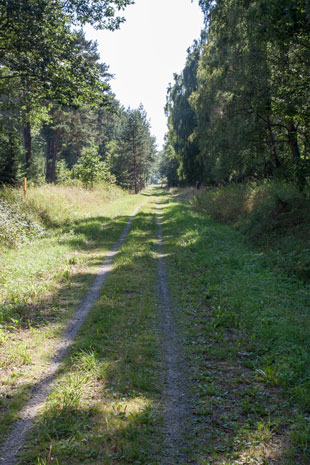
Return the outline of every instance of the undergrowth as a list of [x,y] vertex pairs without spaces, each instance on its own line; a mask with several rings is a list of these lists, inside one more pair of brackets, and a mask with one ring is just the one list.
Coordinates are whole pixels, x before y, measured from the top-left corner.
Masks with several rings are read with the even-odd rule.
[[0,243],[2,247],[16,247],[21,244],[31,241],[33,239],[44,235],[44,227],[40,224],[29,217],[18,204],[10,204],[8,201],[0,199]]
[[10,206],[10,225],[18,225],[25,217],[30,224],[38,224],[45,230],[44,234],[31,234],[26,230],[26,240],[17,239],[14,245],[2,247],[0,254],[0,442],[4,439],[7,429],[16,418],[29,393],[30,388],[44,376],[44,366],[57,346],[61,331],[92,281],[107,252],[116,242],[135,207],[145,201],[145,196],[140,195],[134,196],[128,195],[116,188],[109,191],[99,186],[90,192],[76,187],[44,186],[29,189],[25,200],[21,191],[10,189],[2,190],[0,196],[2,201]]
[[124,196],[124,192],[115,185],[98,184],[94,189],[86,190],[77,186],[64,186],[46,185],[28,188],[26,197],[21,189],[9,188],[4,187],[0,189],[0,250],[9,247],[18,247],[26,242],[28,243],[37,238],[47,233],[49,229],[65,226],[81,219],[99,215],[104,205],[113,199]]
[[63,465],[89,464],[156,465],[162,442],[160,431],[161,424],[159,395],[160,387],[159,354],[159,339],[157,331],[156,300],[156,278],[157,262],[154,258],[154,242],[156,238],[156,226],[154,210],[149,205],[133,219],[131,232],[116,259],[116,268],[108,277],[101,295],[90,314],[65,361],[54,391],[50,396],[41,414],[36,420],[34,431],[30,435],[20,462],[24,465],[55,463]]
[[310,209],[308,192],[302,192],[293,184],[277,181],[266,181],[259,183],[254,183],[230,185],[220,188],[199,191],[192,201],[194,206],[203,211],[212,218],[223,223],[230,224],[266,250],[272,256],[277,267],[285,270],[290,274],[294,274],[301,279],[310,280],[310,232],[309,221]]

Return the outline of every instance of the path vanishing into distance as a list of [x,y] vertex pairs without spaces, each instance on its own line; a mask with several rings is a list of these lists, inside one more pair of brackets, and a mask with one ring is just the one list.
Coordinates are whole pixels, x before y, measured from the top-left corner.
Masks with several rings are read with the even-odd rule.
[[[0,409],[4,424],[0,465],[95,464],[177,465],[246,464],[307,464],[308,459],[290,430],[291,420],[301,414],[296,406],[292,407],[277,381],[277,374],[261,369],[261,349],[256,337],[261,340],[264,331],[256,325],[256,300],[263,294],[276,313],[281,298],[288,302],[295,297],[287,280],[278,281],[272,270],[262,264],[262,255],[249,249],[238,233],[225,226],[215,224],[192,207],[193,190],[169,192],[155,186],[145,191],[137,208],[129,215],[116,215],[101,234],[111,234],[111,245],[99,264],[100,252],[94,257],[97,268],[91,284],[61,332],[35,340],[35,330],[31,327],[26,330],[33,334],[32,351],[38,351],[35,344],[41,344],[50,352],[24,364],[28,367],[21,379],[10,385],[11,390],[4,407]],[[75,287],[77,276],[72,276],[62,291],[62,298]],[[121,232],[117,241],[112,244],[113,220]],[[89,274],[89,270],[81,269],[78,274]],[[36,370],[36,362],[40,367],[40,374]]]

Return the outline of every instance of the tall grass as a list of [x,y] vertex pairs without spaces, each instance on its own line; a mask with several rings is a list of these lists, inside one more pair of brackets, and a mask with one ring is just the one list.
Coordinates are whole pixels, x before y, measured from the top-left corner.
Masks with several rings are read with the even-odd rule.
[[37,187],[30,187],[25,197],[21,189],[3,188],[0,191],[0,247],[16,247],[37,237],[42,236],[47,229],[64,226],[81,219],[91,217],[99,216],[102,212],[102,207],[111,200],[124,195],[123,191],[114,185],[98,184],[94,189],[88,190],[75,186],[63,186],[45,185]]
[[287,269],[289,273],[295,273],[298,277],[306,280],[310,279],[310,261],[308,252],[310,247],[310,232],[309,221],[310,207],[308,197],[308,193],[302,192],[294,184],[277,181],[264,181],[266,182],[231,185],[224,187],[200,191],[192,201],[193,205],[202,210],[210,217],[220,222],[232,225],[250,238],[269,250],[276,260],[277,264]]
[[[163,226],[170,284],[177,311],[177,320],[184,328],[183,336],[190,359],[189,364],[193,378],[194,410],[198,417],[197,440],[194,444],[192,462],[202,464],[253,464],[310,465],[310,430],[309,423],[310,401],[310,355],[309,346],[310,328],[309,301],[310,285],[283,272],[275,273],[272,258],[278,255],[286,262],[289,257],[288,249],[296,253],[296,244],[300,247],[300,263],[305,269],[309,237],[307,220],[294,227],[295,220],[307,206],[306,199],[292,186],[270,185],[232,186],[199,194],[196,204],[200,201],[201,211],[196,211],[183,203],[168,199],[163,217]],[[252,243],[232,227],[210,219],[210,215],[234,225],[246,227],[246,221],[256,230],[250,215],[261,212],[260,223],[265,225],[259,235],[263,245],[268,246],[266,239],[274,235],[273,243],[278,243],[278,250],[263,250]],[[302,234],[298,239],[293,235],[299,227]]]
[[268,229],[276,223],[280,223],[289,213],[293,223],[295,223],[294,218],[303,219],[297,214],[305,209],[307,204],[306,195],[299,190],[297,186],[291,184],[272,181],[267,182],[229,185],[224,187],[201,191],[196,196],[194,200],[194,204],[208,213],[212,218],[225,223],[229,223],[239,226],[243,226],[247,225],[249,230],[254,234],[257,233],[256,228],[263,233],[266,228]]

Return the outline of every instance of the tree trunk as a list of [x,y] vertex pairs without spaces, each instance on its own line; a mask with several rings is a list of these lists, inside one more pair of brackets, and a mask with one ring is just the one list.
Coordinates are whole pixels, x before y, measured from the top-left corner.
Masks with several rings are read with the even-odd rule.
[[48,136],[46,143],[46,182],[50,182],[51,180],[51,161],[52,143],[52,139],[49,137]]
[[53,156],[51,166],[51,181],[52,183],[56,183],[56,166],[59,148],[60,144],[60,140],[61,134],[62,133],[58,132],[57,135],[54,152],[53,151]]
[[274,169],[278,169],[280,166],[280,161],[277,154],[276,144],[273,133],[272,127],[269,120],[268,121],[266,124],[267,133],[271,157],[271,159]]
[[32,139],[30,121],[25,121],[27,122],[24,122],[23,130],[24,144],[26,159],[25,157],[26,163],[26,170],[28,174],[28,172],[31,166],[32,158]]
[[294,125],[291,121],[287,127],[288,133],[288,143],[291,151],[292,159],[299,159],[300,157],[300,153],[298,144],[297,133],[297,129],[295,125]]

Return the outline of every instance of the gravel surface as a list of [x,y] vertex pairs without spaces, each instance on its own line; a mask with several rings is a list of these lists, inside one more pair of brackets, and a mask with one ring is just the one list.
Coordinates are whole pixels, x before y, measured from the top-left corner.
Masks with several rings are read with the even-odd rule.
[[190,445],[187,443],[192,424],[191,417],[192,410],[188,390],[188,384],[181,339],[176,327],[175,320],[175,314],[168,286],[168,278],[165,260],[162,251],[163,244],[162,219],[160,200],[158,200],[158,214],[157,218],[158,226],[158,274],[159,304],[161,320],[162,350],[163,361],[162,366],[164,381],[163,395],[165,439],[163,465],[168,465],[187,464],[192,463],[187,456],[186,451]]

